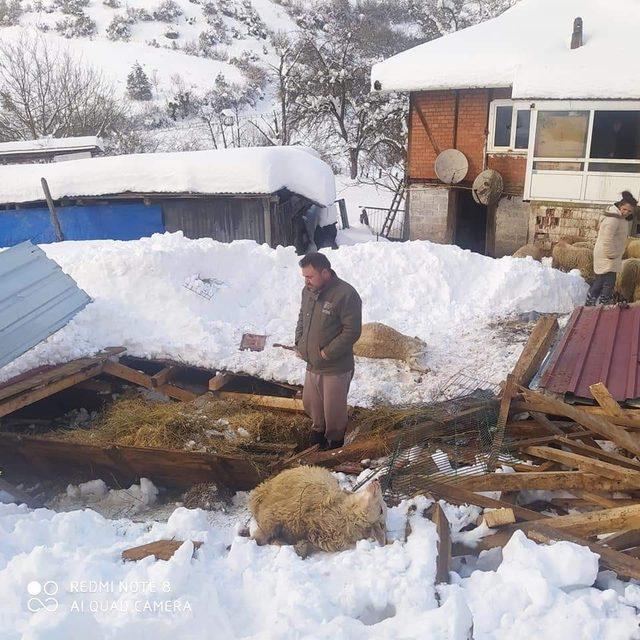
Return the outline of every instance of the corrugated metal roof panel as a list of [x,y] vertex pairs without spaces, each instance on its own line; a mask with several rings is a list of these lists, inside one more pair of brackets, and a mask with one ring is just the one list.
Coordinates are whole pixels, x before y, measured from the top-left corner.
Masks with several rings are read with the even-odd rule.
[[598,307],[579,307],[573,312],[562,338],[553,351],[549,364],[541,376],[540,386],[550,391],[593,399],[588,386],[600,382],[604,383],[614,398],[620,402],[640,399],[640,365],[639,361],[640,339],[640,308]]
[[4,366],[64,326],[83,308],[91,301],[90,297],[78,287],[73,279],[62,271],[58,264],[47,257],[41,249],[27,241],[0,253],[0,367]]

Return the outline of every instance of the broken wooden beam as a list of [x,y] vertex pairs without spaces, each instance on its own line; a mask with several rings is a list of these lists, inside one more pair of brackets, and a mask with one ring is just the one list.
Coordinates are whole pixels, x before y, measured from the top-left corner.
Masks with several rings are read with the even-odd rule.
[[437,501],[433,506],[432,516],[432,520],[436,527],[436,531],[438,535],[435,584],[448,583],[451,564],[451,553],[452,547],[450,529],[449,523],[443,509]]
[[302,400],[294,398],[240,393],[234,392],[229,392],[219,391],[217,392],[212,392],[214,397],[230,401],[243,402],[267,408],[285,410],[289,411],[304,412],[304,408]]
[[[159,540],[132,548],[124,550],[121,555],[123,561],[137,561],[152,555],[158,560],[162,560],[167,561],[171,558],[184,542],[180,540]],[[200,541],[191,541],[193,545],[193,556],[203,543]]]
[[624,417],[624,412],[618,403],[610,393],[604,384],[602,382],[590,385],[589,390],[602,409],[610,416]]
[[555,316],[543,316],[538,319],[520,356],[513,370],[512,374],[516,382],[527,387],[534,377],[548,352],[551,345],[555,339],[558,331],[558,323]]
[[214,377],[209,380],[208,387],[209,391],[218,391],[228,384],[232,380],[237,376],[233,373],[227,372],[218,372]]
[[170,365],[165,367],[160,371],[150,377],[151,384],[153,388],[161,387],[169,382],[180,370],[180,368],[176,366]]
[[514,511],[512,507],[498,508],[500,509],[485,510],[483,514],[482,519],[489,528],[495,528],[497,527],[515,523],[516,519]]
[[523,453],[545,460],[557,462],[565,466],[605,477],[610,479],[624,482],[629,481],[640,484],[640,471],[621,467],[615,464],[596,459],[583,455],[546,446],[531,446],[521,449]]
[[537,472],[500,473],[490,473],[460,478],[457,482],[458,486],[474,491],[517,491],[529,489],[539,489],[553,491],[578,489],[596,491],[624,491],[628,489],[640,489],[639,483],[634,479],[622,481],[611,480],[600,476],[579,471],[555,471]]
[[636,434],[631,434],[621,427],[610,422],[602,416],[591,415],[562,401],[521,387],[526,402],[530,400],[545,407],[545,412],[565,416],[570,418],[588,430],[610,440],[622,448],[640,456],[640,437]]

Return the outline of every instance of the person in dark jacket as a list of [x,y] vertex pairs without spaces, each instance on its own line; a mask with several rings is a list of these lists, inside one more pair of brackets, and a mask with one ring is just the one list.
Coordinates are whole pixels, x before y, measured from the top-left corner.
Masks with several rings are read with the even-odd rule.
[[360,338],[362,303],[357,291],[349,284],[337,277],[327,257],[320,253],[311,253],[302,258],[299,263],[305,283],[302,293],[301,305],[295,335],[296,352],[307,364],[303,395],[304,408],[312,420],[312,444],[319,444],[322,449],[334,449],[343,446],[347,420],[347,397],[354,370],[353,344]]

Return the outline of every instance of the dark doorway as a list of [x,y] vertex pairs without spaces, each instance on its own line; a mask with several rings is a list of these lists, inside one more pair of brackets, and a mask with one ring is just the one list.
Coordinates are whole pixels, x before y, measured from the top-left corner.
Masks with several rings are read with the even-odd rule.
[[453,240],[456,245],[464,249],[468,249],[476,253],[485,254],[487,249],[487,206],[477,203],[473,198],[471,190],[461,189],[457,190],[457,202],[454,235]]

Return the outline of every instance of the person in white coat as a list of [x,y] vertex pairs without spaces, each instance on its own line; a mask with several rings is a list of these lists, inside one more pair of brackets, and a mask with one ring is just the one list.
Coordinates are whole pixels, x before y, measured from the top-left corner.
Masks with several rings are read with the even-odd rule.
[[594,248],[594,267],[595,279],[588,292],[585,305],[592,306],[598,303],[605,305],[613,303],[616,274],[622,270],[622,259],[626,245],[626,240],[629,234],[629,220],[633,218],[638,202],[634,196],[628,191],[623,191],[619,200],[613,205],[607,208],[602,217],[599,224],[597,239]]

